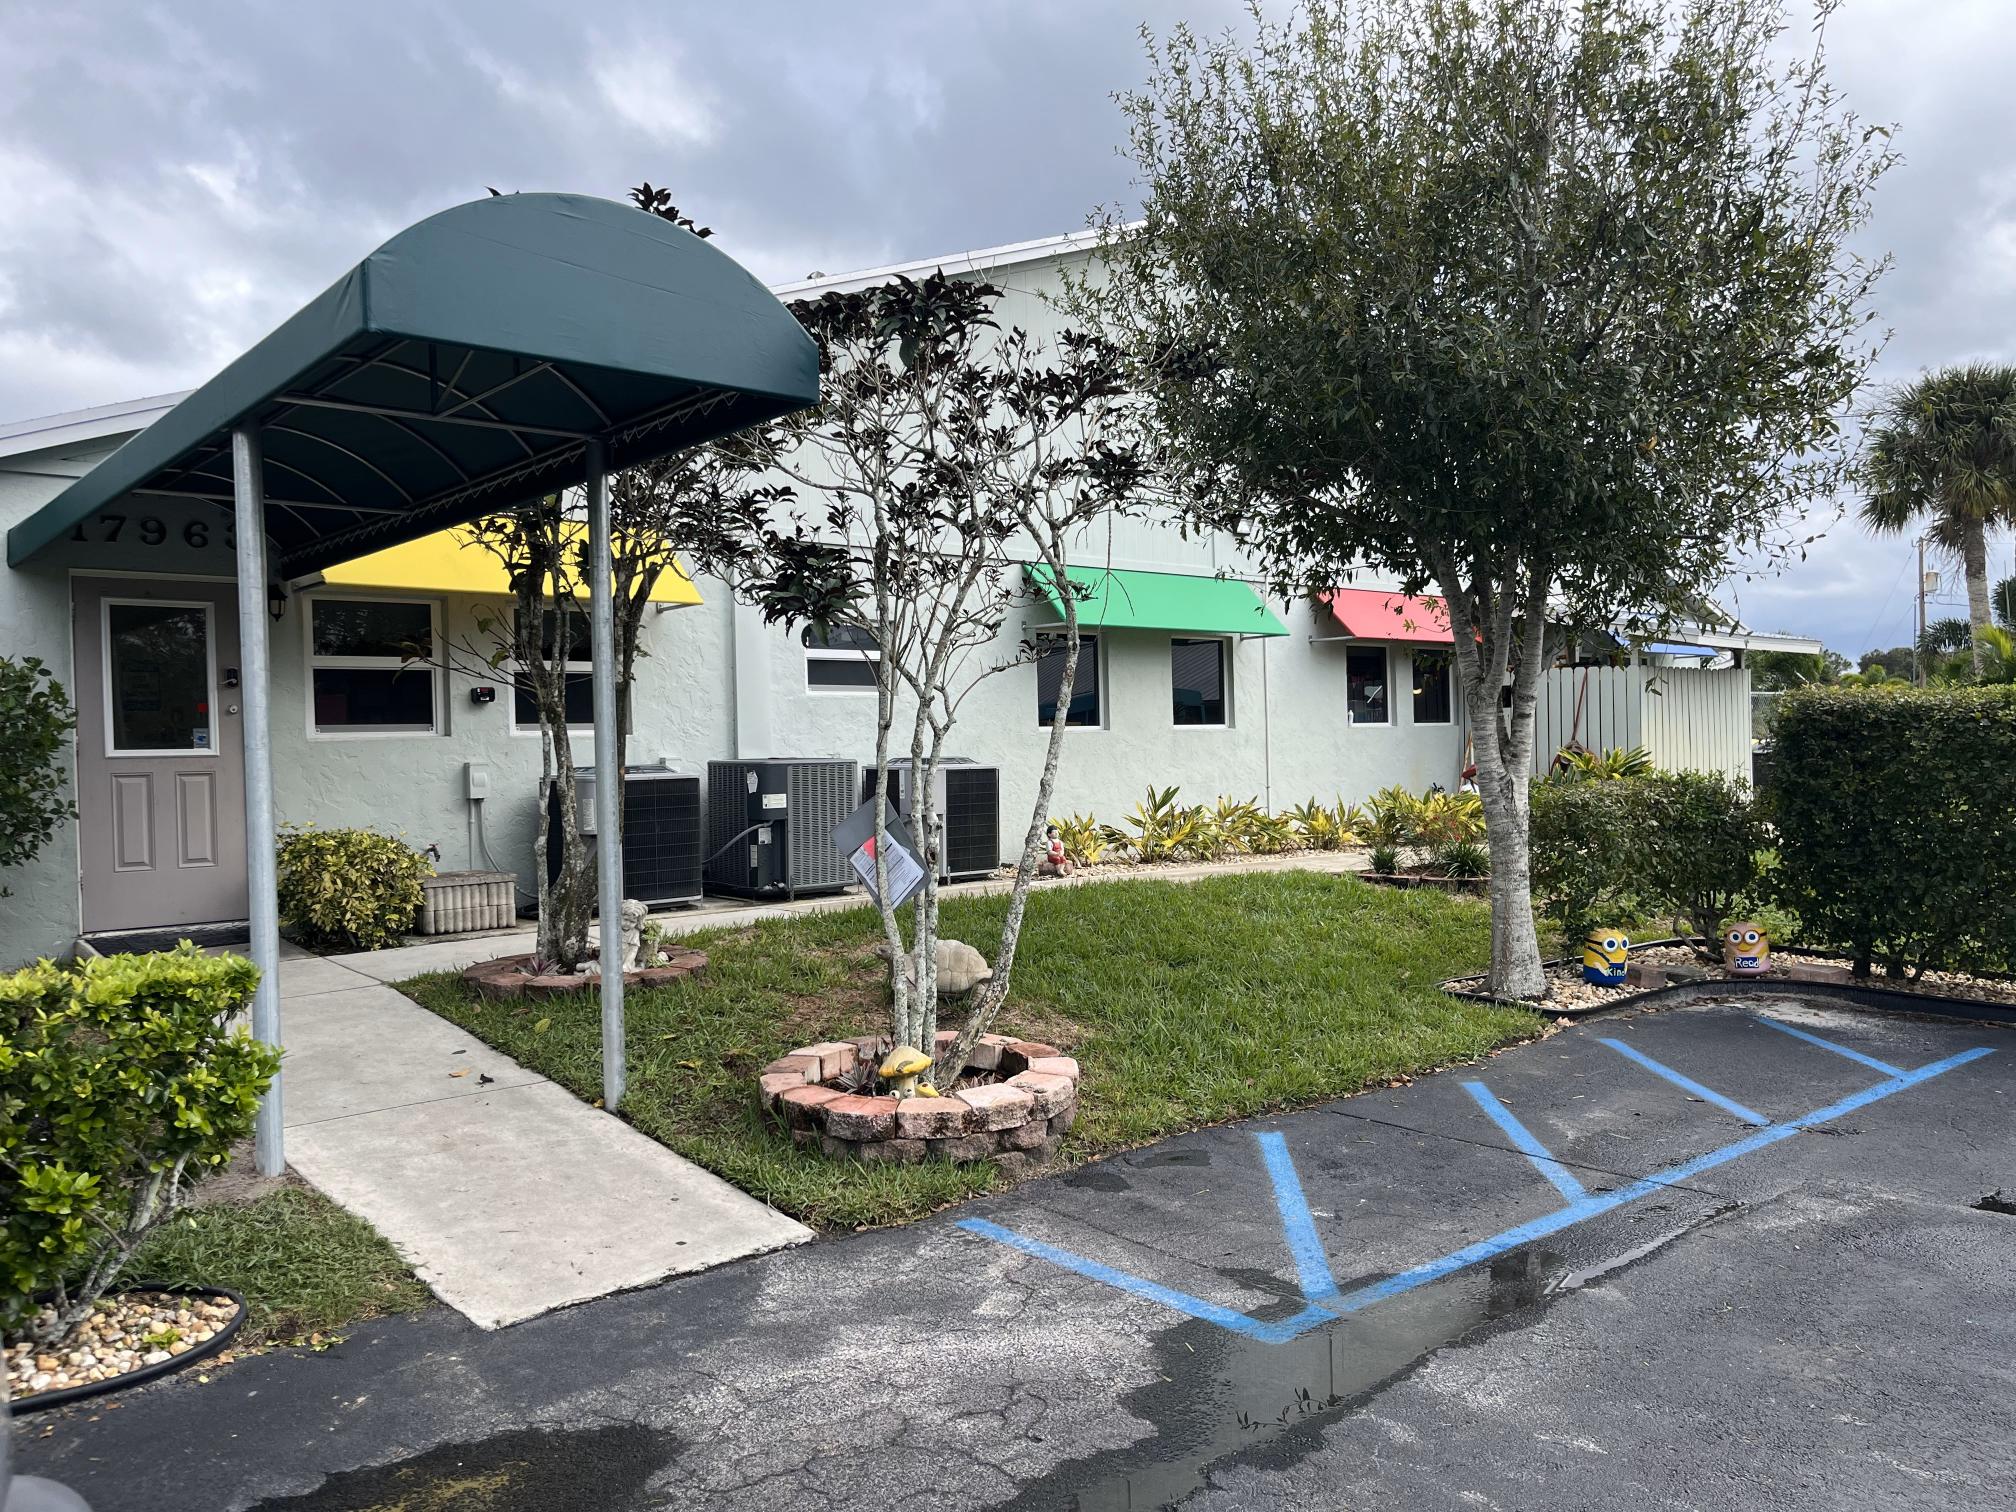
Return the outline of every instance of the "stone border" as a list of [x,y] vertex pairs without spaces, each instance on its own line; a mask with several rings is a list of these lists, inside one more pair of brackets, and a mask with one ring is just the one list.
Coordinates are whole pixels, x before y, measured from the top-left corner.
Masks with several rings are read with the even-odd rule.
[[13,1398],[8,1408],[15,1415],[64,1406],[141,1385],[213,1358],[231,1344],[249,1314],[244,1297],[233,1289],[217,1286],[158,1283],[143,1283],[124,1287],[108,1295],[115,1297],[127,1293],[147,1293],[227,1300],[237,1305],[237,1314],[205,1340],[178,1355],[97,1381],[47,1390]]
[[[534,958],[531,954],[518,954],[477,963],[462,970],[462,979],[485,997],[496,999],[542,999],[577,994],[597,987],[598,977],[575,975],[528,975],[522,968]],[[709,959],[703,951],[672,947],[667,949],[664,964],[624,972],[625,988],[661,986],[692,976],[705,968]]]
[[[1553,1019],[1577,1019],[1658,1004],[1787,991],[1824,997],[1859,1007],[1892,1012],[2016,1026],[2016,1004],[1885,987],[1880,979],[1857,979],[1837,953],[1788,947],[1772,952],[1772,970],[1759,976],[1732,976],[1704,967],[1698,979],[1677,966],[1631,963],[1626,981],[1634,990],[1597,1003],[1569,1005],[1497,997],[1483,989],[1483,975],[1449,979],[1438,985],[1445,994],[1470,1001],[1531,1009]],[[1632,950],[1697,944],[1691,939],[1673,937],[1633,944]],[[1568,964],[1567,957],[1543,961],[1544,969]]]
[[[1077,1112],[1078,1063],[1048,1044],[988,1033],[977,1041],[963,1072],[993,1073],[998,1080],[935,1097],[863,1096],[827,1084],[881,1053],[881,1036],[801,1046],[763,1068],[758,1080],[763,1108],[785,1128],[799,1147],[818,1147],[831,1157],[908,1164],[934,1158],[956,1161],[988,1160],[1017,1175],[1033,1171],[1052,1159]],[[940,1052],[957,1038],[956,1031],[944,1030],[936,1038]]]

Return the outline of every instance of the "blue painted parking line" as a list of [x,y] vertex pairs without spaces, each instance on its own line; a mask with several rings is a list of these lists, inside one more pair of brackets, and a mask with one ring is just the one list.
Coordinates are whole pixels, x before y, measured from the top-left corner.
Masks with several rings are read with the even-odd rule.
[[1809,1032],[1761,1014],[1752,1016],[1758,1022],[1784,1033],[1830,1051],[1889,1076],[1905,1075],[1900,1068],[1845,1046],[1840,1045]]
[[1462,1085],[1477,1104],[1498,1126],[1507,1137],[1571,1203],[1581,1200],[1587,1195],[1581,1183],[1480,1081],[1465,1081]]
[[[1923,1083],[1993,1053],[1991,1047],[1977,1047],[1908,1072],[1894,1069],[1889,1079],[1794,1119],[1766,1126],[1726,1146],[1682,1162],[1608,1192],[1590,1194],[1569,1176],[1575,1191],[1554,1182],[1570,1199],[1563,1208],[1339,1296],[1281,1134],[1258,1135],[1305,1297],[1327,1284],[1321,1305],[1311,1299],[1300,1312],[1278,1320],[1262,1320],[1098,1262],[983,1219],[958,1219],[961,1229],[1259,1342],[1281,1343],[1363,1309],[1687,1181],[1703,1173]],[[1465,1083],[1479,1103],[1517,1144],[1549,1178],[1559,1164],[1480,1083]]]
[[1274,1190],[1277,1208],[1289,1248],[1295,1262],[1304,1299],[1315,1304],[1340,1295],[1283,1135],[1277,1132],[1267,1132],[1256,1135]]
[[1599,1037],[1600,1042],[1617,1051],[1641,1066],[1693,1095],[1726,1111],[1743,1121],[1759,1126],[1769,1125],[1770,1119],[1655,1060],[1622,1041],[1614,1038]]

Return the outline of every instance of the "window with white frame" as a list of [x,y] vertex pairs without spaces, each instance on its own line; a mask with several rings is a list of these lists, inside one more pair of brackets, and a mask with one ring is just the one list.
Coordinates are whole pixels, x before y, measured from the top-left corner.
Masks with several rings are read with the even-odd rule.
[[1367,646],[1352,645],[1346,651],[1348,721],[1354,725],[1386,725],[1391,723],[1388,649],[1384,644]]
[[[559,611],[549,608],[541,612],[540,655],[550,662],[557,652],[563,612],[566,633],[565,660],[565,704],[569,729],[591,729],[594,722],[592,632],[588,614],[578,609]],[[538,702],[530,685],[519,676],[514,676],[513,697],[513,729],[522,732],[539,730]]]
[[871,691],[877,687],[877,667],[882,653],[873,635],[860,627],[835,625],[822,632],[817,627],[807,626],[801,637],[806,657],[806,677],[808,690],[824,692],[848,692]]
[[308,600],[312,730],[321,735],[432,734],[440,728],[439,671],[435,665],[436,607],[431,601],[313,597]]
[[1452,723],[1452,652],[1439,649],[1415,649],[1412,653],[1412,720],[1415,725],[1438,725]]
[[1171,638],[1172,703],[1173,723],[1178,726],[1223,727],[1230,722],[1225,640]]
[[[1065,722],[1068,726],[1097,727],[1103,723],[1099,636],[1081,634],[1078,659],[1074,671],[1071,695]],[[1046,642],[1035,663],[1037,686],[1037,713],[1039,727],[1048,728],[1054,721],[1062,680],[1066,651],[1061,639]]]

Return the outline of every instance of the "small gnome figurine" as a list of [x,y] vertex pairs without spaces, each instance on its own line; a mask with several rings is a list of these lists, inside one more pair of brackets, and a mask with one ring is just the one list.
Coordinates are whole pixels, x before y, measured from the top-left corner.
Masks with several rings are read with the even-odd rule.
[[1070,876],[1075,869],[1057,827],[1053,824],[1046,826],[1043,857],[1039,863],[1039,875]]
[[1723,957],[1726,970],[1733,976],[1762,976],[1770,971],[1770,947],[1768,937],[1755,922],[1740,921],[1726,925],[1723,938]]

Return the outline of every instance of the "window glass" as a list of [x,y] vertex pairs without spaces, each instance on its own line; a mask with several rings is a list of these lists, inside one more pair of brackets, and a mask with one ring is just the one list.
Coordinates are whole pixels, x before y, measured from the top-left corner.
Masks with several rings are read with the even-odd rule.
[[[1098,636],[1081,636],[1066,724],[1073,726],[1098,726],[1101,722]],[[1054,720],[1066,653],[1062,644],[1054,644],[1045,649],[1036,661],[1038,725],[1047,728]]]
[[1446,724],[1452,721],[1452,692],[1451,688],[1452,654],[1446,650],[1416,650],[1412,652],[1413,684],[1413,721],[1417,724]]
[[432,657],[431,607],[424,603],[380,602],[333,599],[313,599],[312,626],[314,654],[319,657],[332,656],[407,659]]
[[437,728],[438,670],[429,660],[434,654],[433,608],[425,602],[355,600],[343,598],[313,598],[308,601],[313,729],[318,733],[343,734],[431,733]]
[[[594,720],[593,675],[591,671],[569,672],[566,677],[565,704],[568,724],[572,727],[590,727]],[[520,728],[537,730],[538,725],[538,710],[535,696],[528,685],[518,684],[514,686],[514,720]]]
[[[588,614],[582,610],[565,610],[567,644],[566,653],[568,664],[592,665],[592,630]],[[542,658],[551,659],[556,652],[559,611],[548,609],[542,611],[539,646]]]
[[814,626],[807,626],[800,637],[806,651],[807,684],[810,688],[835,690],[873,689],[876,684],[880,650],[872,634],[861,627],[837,625],[822,633]]
[[1180,726],[1223,726],[1226,722],[1224,660],[1225,642],[1218,640],[1173,639],[1171,643],[1173,722]]
[[1353,724],[1383,725],[1390,722],[1387,647],[1383,646],[1351,646],[1346,650],[1349,722]]
[[108,680],[113,748],[120,751],[163,751],[213,749],[209,680],[208,612],[202,605],[106,604],[108,647]]
[[353,667],[317,668],[313,672],[314,714],[317,731],[347,730],[360,733],[380,733],[431,730],[434,722],[434,680],[432,668],[384,669]]

